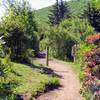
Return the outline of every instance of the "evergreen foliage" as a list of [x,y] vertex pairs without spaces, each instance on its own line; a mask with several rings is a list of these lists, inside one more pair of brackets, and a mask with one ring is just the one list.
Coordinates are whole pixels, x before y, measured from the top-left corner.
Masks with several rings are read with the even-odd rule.
[[88,4],[88,8],[86,12],[87,16],[87,17],[90,23],[95,29],[95,31],[100,32],[100,6],[96,6],[95,2],[91,2]]
[[[65,7],[69,10],[65,12],[69,12],[69,14],[67,13],[65,13],[69,16],[70,15],[70,17],[77,18],[75,17],[81,18],[85,18],[83,17],[84,13],[84,10],[88,9],[87,8],[88,2],[92,0],[70,0],[66,2],[63,2]],[[48,6],[50,7],[43,8],[35,11],[35,15],[36,19],[39,24],[40,28],[42,23],[42,26],[46,27],[44,26],[47,25],[48,20],[49,22],[49,17],[48,16],[53,14],[51,13],[53,9],[53,6]]]
[[55,25],[59,24],[60,20],[59,9],[59,4],[58,0],[56,0],[56,4],[53,6],[53,10],[51,10],[52,14],[50,15],[49,16],[49,21],[51,25]]
[[66,18],[70,18],[70,15],[67,3],[65,6],[65,2],[62,0],[60,2],[57,0],[56,0],[56,4],[54,5],[52,11],[51,9],[51,14],[49,16],[49,22],[52,26],[57,25],[64,19]]

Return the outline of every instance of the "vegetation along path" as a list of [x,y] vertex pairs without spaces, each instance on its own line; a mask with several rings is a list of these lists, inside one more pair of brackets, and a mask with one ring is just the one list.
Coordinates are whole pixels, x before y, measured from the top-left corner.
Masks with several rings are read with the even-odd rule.
[[[35,100],[82,100],[82,98],[79,92],[80,90],[80,84],[79,80],[77,76],[74,72],[72,68],[73,65],[66,63],[60,62],[62,61],[54,60],[50,60],[49,63],[50,68],[53,70],[54,70],[54,72],[60,76],[61,76],[60,81],[61,87],[52,91],[46,93],[36,98],[38,99]],[[45,59],[41,59],[39,60],[41,64],[44,64],[45,63]]]

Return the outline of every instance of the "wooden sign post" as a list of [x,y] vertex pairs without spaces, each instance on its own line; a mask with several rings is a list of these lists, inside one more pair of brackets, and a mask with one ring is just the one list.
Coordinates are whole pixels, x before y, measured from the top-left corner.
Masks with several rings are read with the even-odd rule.
[[46,66],[50,65],[49,64],[49,47],[47,45],[46,50]]

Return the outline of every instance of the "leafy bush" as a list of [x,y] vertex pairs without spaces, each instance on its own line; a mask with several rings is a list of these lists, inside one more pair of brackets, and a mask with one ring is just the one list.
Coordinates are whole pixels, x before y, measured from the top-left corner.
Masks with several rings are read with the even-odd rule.
[[[8,82],[7,77],[8,77],[10,72],[11,72],[11,64],[9,58],[10,57],[5,57],[4,59],[0,59],[0,98],[4,98],[2,99],[8,98],[12,98],[9,96],[11,96],[13,92],[13,87],[14,89],[17,85],[17,82],[13,80],[14,81],[10,81],[10,79]],[[13,96],[11,97],[13,98]],[[11,99],[13,100],[15,99]]]
[[92,43],[96,44],[100,43],[100,33],[97,34],[93,35],[91,35],[87,36],[86,41],[88,43]]
[[3,17],[1,21],[0,22],[0,29],[3,29],[1,30],[0,31],[2,35],[3,33],[4,38],[6,42],[6,47],[10,48],[11,52],[11,56],[10,57],[12,61],[22,62],[24,59],[28,59],[27,56],[28,55],[27,52],[29,48],[33,49],[35,53],[37,53],[39,49],[38,48],[38,37],[36,32],[38,31],[34,16],[34,12],[30,7],[29,3],[26,1],[25,0],[19,1],[18,2],[15,0],[13,2],[10,0],[9,1],[7,0],[7,3],[5,5],[7,6],[6,11],[6,12]]
[[76,63],[80,64],[81,67],[81,65],[84,66],[84,60],[85,62],[84,57],[85,53],[89,51],[96,46],[88,44],[83,42],[82,42],[77,46],[76,57]]
[[[85,58],[85,62],[86,64],[84,68],[84,74],[83,87],[84,85],[87,89],[91,89],[90,90],[94,96],[94,98],[99,97],[100,100],[99,94],[100,96],[99,92],[100,90],[99,86],[100,86],[98,81],[100,78],[100,74],[99,76],[100,72],[99,73],[100,69],[99,66],[100,68],[99,64],[100,66],[100,48],[95,48],[97,49],[92,49],[92,50],[86,53]],[[96,100],[98,100],[97,98]]]
[[63,30],[64,29],[60,27],[56,28],[58,27],[52,27],[48,29],[45,33],[46,36],[44,37],[46,38],[41,41],[42,44],[41,45],[42,48],[48,46],[49,46],[50,52],[49,51],[50,56],[52,56],[56,58],[63,59],[64,60],[65,58],[65,61],[68,56],[70,57],[67,52],[70,52],[71,50],[72,49],[67,46],[71,46],[70,47],[74,45],[75,41],[73,38],[68,35],[68,33]]
[[12,95],[12,90],[15,86],[16,87],[17,84],[16,81],[8,81],[7,78],[8,77],[10,72],[11,72],[11,64],[9,56],[9,52],[8,55],[6,51],[5,53],[5,47],[4,46],[5,42],[3,40],[1,36],[0,38],[0,52],[1,50],[0,57],[0,99],[4,99],[8,98],[8,95]]
[[63,59],[61,60],[65,60],[69,59],[72,60],[71,52],[72,50],[73,45],[82,42],[80,41],[85,41],[85,37],[90,34],[93,34],[94,32],[93,28],[90,26],[86,19],[80,19],[77,18],[73,19],[69,19],[62,21],[58,27],[49,27],[43,32],[45,33],[43,38],[42,41],[40,41],[41,50],[45,49],[47,45],[49,46],[50,56],[52,56],[56,58]]
[[84,57],[85,53],[89,51],[93,48],[94,48],[94,45],[86,44],[88,43],[81,42],[81,43],[77,45],[75,52],[75,68],[74,68],[78,75],[81,82],[82,83],[83,83],[84,75],[84,74],[83,70],[85,65],[85,61]]
[[79,43],[80,41],[84,41],[87,36],[93,34],[94,34],[94,30],[88,22],[87,19],[82,19],[76,18],[72,19],[74,18],[62,21],[62,24],[61,22],[60,27],[62,27],[64,31],[65,31]]
[[[82,93],[84,97],[89,99],[94,98],[92,99],[99,100],[100,98],[100,92],[99,94],[100,88],[100,82],[99,84],[100,76],[100,47],[97,43],[98,41],[98,43],[100,42],[99,39],[99,34],[94,34],[96,35],[91,35],[86,38],[86,42],[88,42],[84,44],[80,46],[79,46],[77,54],[77,63],[79,62],[81,63],[79,63],[82,68],[82,74],[83,72],[82,80],[82,84],[83,82],[82,87],[83,85],[82,89]],[[95,45],[91,43],[96,43],[96,45]]]

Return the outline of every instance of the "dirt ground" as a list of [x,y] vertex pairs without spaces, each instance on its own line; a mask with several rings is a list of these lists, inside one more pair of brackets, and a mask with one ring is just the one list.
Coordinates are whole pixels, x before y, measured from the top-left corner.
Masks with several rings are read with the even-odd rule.
[[[49,66],[53,71],[54,69],[54,72],[60,76],[61,76],[60,81],[61,87],[52,91],[45,93],[42,95],[36,98],[38,99],[35,100],[82,100],[82,98],[79,92],[80,90],[80,83],[78,77],[73,70],[71,66],[73,65],[69,64],[64,64],[64,63],[57,60],[50,60],[49,62]],[[41,59],[39,60],[41,64],[45,64],[45,59]]]

